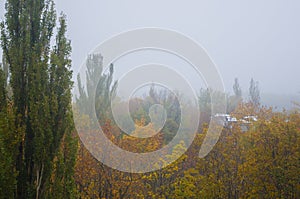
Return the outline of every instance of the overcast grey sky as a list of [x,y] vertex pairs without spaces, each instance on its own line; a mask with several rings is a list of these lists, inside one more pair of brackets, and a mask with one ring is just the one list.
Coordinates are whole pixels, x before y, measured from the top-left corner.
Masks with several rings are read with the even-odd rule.
[[[149,1],[141,0],[84,0],[55,0],[58,13],[62,11],[67,14],[68,22],[68,36],[72,41],[73,53],[72,57],[74,70],[76,72],[88,53],[100,43],[114,35],[127,30],[144,27],[155,27],[166,28],[178,31],[194,39],[205,48],[218,67],[223,78],[227,90],[231,91],[234,78],[239,77],[243,90],[247,90],[251,76],[260,83],[261,92],[293,94],[300,92],[300,7],[300,1],[296,0],[249,0],[245,1],[235,0],[220,1],[212,0],[191,0],[187,1],[177,0],[153,0]],[[0,14],[3,15],[4,9],[3,0],[0,0]]]

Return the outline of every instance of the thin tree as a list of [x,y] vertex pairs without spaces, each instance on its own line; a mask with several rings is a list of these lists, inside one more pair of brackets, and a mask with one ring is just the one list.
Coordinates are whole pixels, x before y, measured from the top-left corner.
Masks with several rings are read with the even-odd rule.
[[239,84],[238,78],[235,78],[235,81],[233,86],[233,90],[236,97],[241,98],[242,96],[242,90]]
[[258,82],[256,82],[251,78],[249,90],[250,104],[251,102],[253,106],[258,107],[260,104],[260,93],[259,86]]

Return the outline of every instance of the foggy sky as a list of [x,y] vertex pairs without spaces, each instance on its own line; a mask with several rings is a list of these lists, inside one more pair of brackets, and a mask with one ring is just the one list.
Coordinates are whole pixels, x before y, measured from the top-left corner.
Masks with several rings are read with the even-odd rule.
[[[262,92],[300,95],[300,58],[300,2],[296,0],[285,1],[281,0],[251,0],[246,1],[234,0],[221,1],[211,0],[192,0],[188,1],[176,0],[153,0],[149,1],[141,0],[88,0],[84,1],[74,0],[55,0],[58,13],[62,11],[68,16],[68,36],[72,41],[73,52],[72,56],[74,73],[76,74],[87,55],[100,43],[114,35],[127,30],[144,27],[157,27],[171,29],[182,33],[192,38],[202,45],[216,64],[223,78],[227,91],[231,92],[234,78],[238,76],[243,90],[247,91],[251,77],[258,81]],[[0,0],[0,15],[3,20],[4,7],[3,0]]]

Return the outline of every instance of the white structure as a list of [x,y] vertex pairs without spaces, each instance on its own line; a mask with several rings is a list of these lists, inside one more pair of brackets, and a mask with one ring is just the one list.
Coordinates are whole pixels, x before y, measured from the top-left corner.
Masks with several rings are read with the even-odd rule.
[[253,115],[245,116],[239,120],[237,118],[233,117],[229,114],[217,114],[214,116],[213,117],[217,119],[217,121],[221,123],[223,125],[231,128],[233,126],[230,124],[240,122],[240,126],[242,131],[244,132],[248,131],[250,127],[249,125],[253,123],[258,121],[257,116],[251,116]]

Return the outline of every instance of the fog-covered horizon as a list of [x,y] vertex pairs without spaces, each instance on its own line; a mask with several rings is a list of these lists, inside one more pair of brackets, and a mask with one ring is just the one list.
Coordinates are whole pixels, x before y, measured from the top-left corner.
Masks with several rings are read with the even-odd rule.
[[[295,0],[286,2],[269,0],[263,1],[256,0],[252,1],[200,1],[195,0],[187,2],[170,0],[162,1],[155,0],[149,1],[130,0],[126,1],[104,1],[100,0],[78,1],[65,0],[61,1],[55,0],[57,13],[63,12],[67,15],[68,23],[68,36],[72,42],[73,53],[72,55],[74,75],[76,75],[87,55],[99,44],[114,35],[129,30],[144,27],[156,27],[174,30],[184,34],[192,38],[205,48],[216,64],[223,79],[227,92],[231,92],[235,77],[238,77],[243,91],[248,91],[250,79],[254,78],[259,84],[261,92],[287,95],[300,96],[300,59],[298,59],[300,42],[300,12],[300,2]],[[4,12],[4,1],[0,1],[0,15],[2,21]]]

